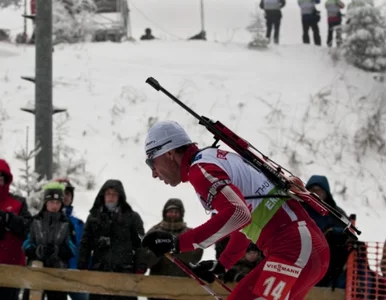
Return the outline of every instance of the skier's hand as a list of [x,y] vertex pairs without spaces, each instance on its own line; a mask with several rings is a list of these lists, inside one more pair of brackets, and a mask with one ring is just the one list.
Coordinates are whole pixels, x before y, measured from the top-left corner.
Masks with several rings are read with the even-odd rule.
[[240,272],[239,272],[235,269],[229,269],[224,275],[222,279],[223,279],[224,283],[233,282],[240,282],[242,278],[243,279],[245,275]]
[[178,238],[175,236],[167,232],[155,230],[145,235],[142,241],[142,246],[152,251],[155,255],[159,257],[166,253],[179,253]]
[[193,272],[200,278],[205,281],[209,283],[213,283],[215,279],[215,275],[221,275],[225,273],[225,269],[221,264],[221,263],[216,260],[205,260],[207,261],[203,261],[196,263],[198,264],[193,264],[191,263],[189,264]]

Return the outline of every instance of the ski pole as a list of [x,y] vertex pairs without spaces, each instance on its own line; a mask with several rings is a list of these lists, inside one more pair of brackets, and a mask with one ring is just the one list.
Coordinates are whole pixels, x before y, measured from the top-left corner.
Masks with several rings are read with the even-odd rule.
[[224,283],[216,276],[215,277],[215,283],[223,288],[230,293],[232,292],[232,289],[230,288]]
[[182,262],[177,258],[171,254],[169,253],[165,253],[164,255],[172,262],[175,264],[180,268],[188,275],[199,283],[204,290],[206,291],[216,299],[218,300],[222,300],[222,298],[215,293],[209,286],[196,275]]

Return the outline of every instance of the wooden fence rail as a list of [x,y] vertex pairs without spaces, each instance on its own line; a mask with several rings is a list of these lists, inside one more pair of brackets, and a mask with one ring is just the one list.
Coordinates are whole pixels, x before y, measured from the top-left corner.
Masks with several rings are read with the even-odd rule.
[[[6,265],[0,265],[0,287],[7,287],[31,289],[30,300],[40,300],[41,294],[43,290],[63,291],[72,292],[82,292],[96,294],[116,295],[127,296],[138,296],[158,298],[195,300],[200,299],[208,300],[213,298],[206,293],[195,281],[189,278],[184,278],[161,276],[148,276],[132,274],[125,274],[78,270],[43,268],[39,262],[34,262],[31,267],[26,267]],[[309,294],[306,299],[345,300],[345,295],[344,290],[337,289],[333,293],[330,289],[314,288]],[[227,294],[222,288],[216,285],[212,285],[212,288],[220,295],[226,299]],[[233,288],[235,285],[228,285]]]

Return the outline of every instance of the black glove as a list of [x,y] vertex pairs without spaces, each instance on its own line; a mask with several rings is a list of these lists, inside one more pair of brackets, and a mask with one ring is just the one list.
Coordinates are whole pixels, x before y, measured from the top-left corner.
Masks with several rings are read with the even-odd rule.
[[144,236],[142,242],[142,246],[152,251],[158,257],[163,255],[163,254],[172,252],[175,253],[179,253],[178,238],[170,233],[163,231],[152,231]]
[[58,251],[57,247],[51,244],[47,244],[49,245],[39,245],[36,249],[36,254],[37,258],[41,260],[45,260],[49,258],[54,255],[58,255]]
[[238,271],[234,269],[230,269],[224,274],[223,279],[224,283],[233,282],[240,282],[245,276],[245,275]]
[[9,213],[3,212],[5,211],[0,210],[0,224],[4,224],[2,225],[7,226],[9,218]]
[[207,282],[210,283],[214,282],[215,278],[215,275],[221,275],[225,273],[225,269],[221,264],[221,263],[216,260],[205,260],[207,261],[202,261],[194,265],[194,264],[190,263],[190,266],[192,270],[198,277]]

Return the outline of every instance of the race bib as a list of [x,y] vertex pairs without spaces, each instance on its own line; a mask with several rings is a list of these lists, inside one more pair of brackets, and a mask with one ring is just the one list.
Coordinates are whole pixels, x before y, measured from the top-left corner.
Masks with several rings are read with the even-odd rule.
[[288,263],[281,259],[273,257],[270,257],[270,259],[264,263],[263,269],[255,286],[253,292],[254,294],[267,300],[283,300],[288,299],[287,297],[296,281],[301,273],[302,269],[298,267]]

